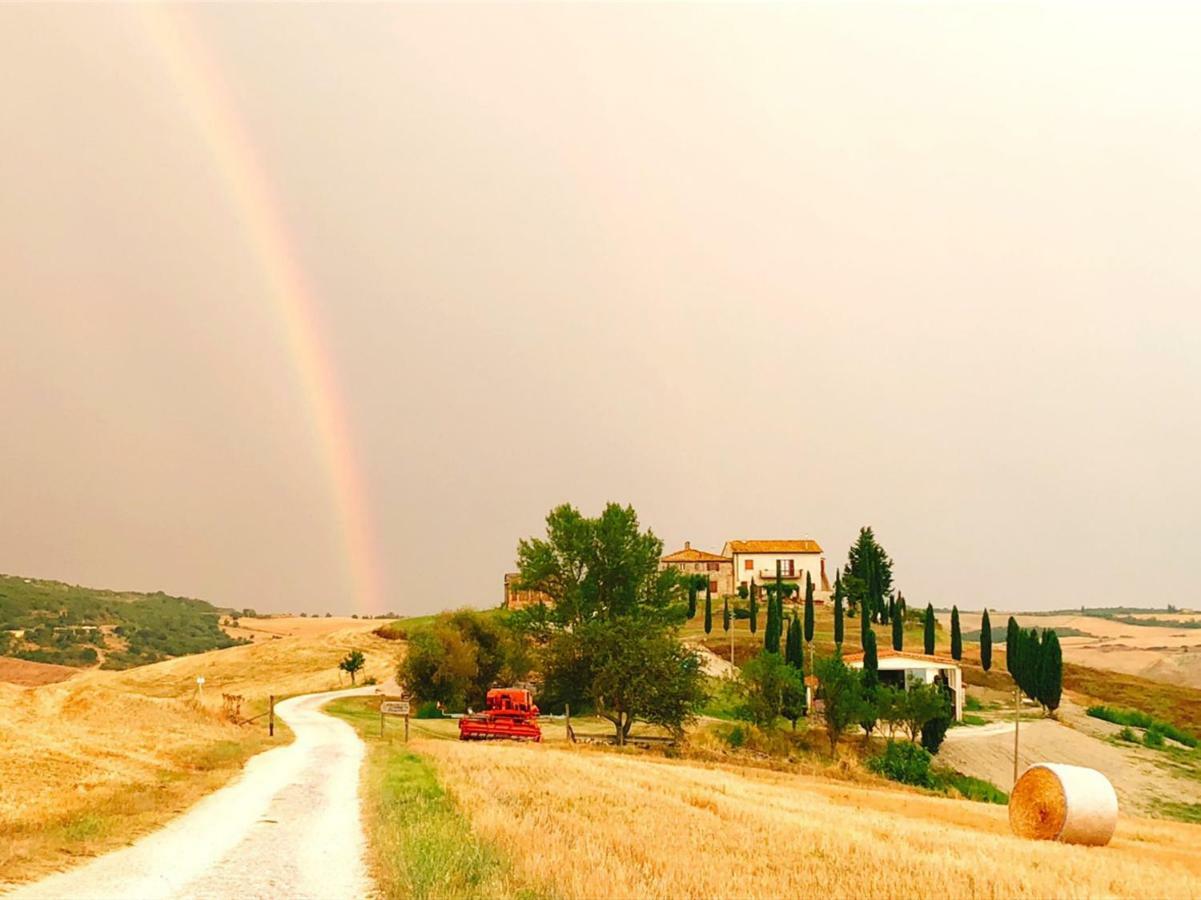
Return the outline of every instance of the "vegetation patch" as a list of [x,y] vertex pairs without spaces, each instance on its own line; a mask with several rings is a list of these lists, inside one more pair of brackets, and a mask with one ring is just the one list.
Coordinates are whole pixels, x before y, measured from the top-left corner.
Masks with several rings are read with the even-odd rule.
[[1188,823],[1201,824],[1201,803],[1188,803],[1157,800],[1153,806],[1153,812],[1158,816]]
[[537,895],[514,884],[505,858],[474,835],[469,824],[438,781],[431,763],[402,744],[378,738],[378,714],[371,698],[354,697],[334,700],[325,709],[356,727],[369,746],[363,790],[376,879],[384,898],[487,898]]
[[[1190,748],[1196,748],[1199,742],[1196,736],[1170,723],[1155,718],[1139,710],[1118,708],[1101,705],[1094,705],[1087,708],[1087,714],[1092,717],[1116,724],[1146,729],[1147,733],[1144,739],[1147,746],[1163,747],[1163,738],[1169,738]],[[1125,739],[1123,733],[1118,734]]]

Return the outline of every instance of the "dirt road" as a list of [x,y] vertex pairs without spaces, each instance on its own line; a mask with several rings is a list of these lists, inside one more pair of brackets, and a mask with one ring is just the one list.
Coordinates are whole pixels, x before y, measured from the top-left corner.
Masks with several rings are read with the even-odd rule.
[[364,861],[365,841],[361,825],[358,789],[364,746],[348,724],[320,713],[321,705],[333,697],[376,692],[374,687],[298,697],[280,703],[275,710],[295,733],[294,743],[255,756],[237,781],[204,799],[184,815],[140,841],[67,872],[50,877],[6,895],[13,900],[68,898],[359,898],[372,892]]

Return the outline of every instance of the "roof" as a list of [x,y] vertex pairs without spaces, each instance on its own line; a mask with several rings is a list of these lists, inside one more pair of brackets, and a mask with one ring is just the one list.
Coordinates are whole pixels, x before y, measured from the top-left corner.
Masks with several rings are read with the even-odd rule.
[[687,541],[684,548],[669,555],[662,557],[661,561],[666,563],[677,562],[731,562],[730,558],[700,550],[693,549]]
[[729,541],[726,545],[731,553],[823,553],[822,547],[815,541],[810,539],[789,539],[787,540],[737,540]]
[[[896,658],[907,658],[919,661],[931,661],[959,667],[962,663],[951,657],[937,654],[929,655],[921,653],[906,651],[897,651],[891,648],[887,648],[878,650],[877,659]],[[855,653],[845,654],[843,658],[844,662],[849,663],[862,662],[865,654],[861,651]]]

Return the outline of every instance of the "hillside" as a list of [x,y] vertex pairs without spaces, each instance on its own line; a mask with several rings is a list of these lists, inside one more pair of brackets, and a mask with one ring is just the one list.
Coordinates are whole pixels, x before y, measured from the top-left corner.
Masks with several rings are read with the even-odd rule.
[[[268,697],[335,688],[350,683],[336,665],[350,648],[360,649],[368,661],[361,677],[389,678],[403,648],[369,633],[379,622],[361,622],[356,628],[310,637],[285,637],[182,657],[118,672],[92,670],[62,683],[22,688],[0,683],[0,849],[0,880],[23,880],[124,843],[166,821],[236,774],[249,756],[271,745],[264,718],[237,725],[222,714],[222,694],[240,694],[242,720],[265,712]],[[289,740],[286,729],[277,729],[274,743]],[[206,678],[202,696],[198,693],[196,677]]]
[[218,610],[206,601],[157,593],[119,592],[0,574],[0,655],[40,663],[86,668],[98,665],[106,669],[121,669],[153,663],[163,659],[233,646],[241,641],[221,630]]

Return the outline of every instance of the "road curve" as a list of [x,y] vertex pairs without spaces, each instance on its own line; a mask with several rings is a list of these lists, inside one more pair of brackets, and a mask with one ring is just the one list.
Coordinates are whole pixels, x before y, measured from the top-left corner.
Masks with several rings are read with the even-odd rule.
[[323,898],[359,898],[374,892],[365,866],[365,841],[360,814],[358,787],[364,746],[349,724],[321,713],[320,707],[334,697],[374,693],[375,688],[298,696],[277,704],[276,713],[296,734],[293,743],[261,753],[250,760],[239,779],[203,799],[187,813],[130,846],[105,855],[79,867],[23,887],[5,896],[7,900],[100,900],[104,898]]

